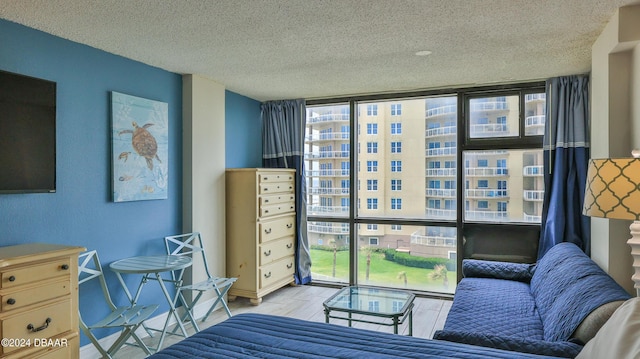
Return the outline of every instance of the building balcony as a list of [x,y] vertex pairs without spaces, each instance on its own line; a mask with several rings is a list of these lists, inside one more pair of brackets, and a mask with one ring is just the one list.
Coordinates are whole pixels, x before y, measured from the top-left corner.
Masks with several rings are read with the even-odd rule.
[[349,188],[332,188],[312,187],[308,187],[306,192],[315,195],[334,195],[345,196],[349,194]]
[[500,167],[471,167],[465,169],[465,176],[470,177],[495,177],[508,176],[508,168]]
[[529,136],[532,135],[543,135],[545,126],[545,115],[537,115],[533,116],[529,116],[525,118],[525,134]]
[[541,101],[545,101],[546,99],[546,94],[544,93],[539,93],[537,94],[529,94],[525,95],[525,102]]
[[349,213],[349,206],[325,206],[314,205],[310,206],[307,206],[307,215],[334,215],[347,216]]
[[339,235],[349,235],[349,227],[341,223],[326,223],[316,224],[309,222],[307,224],[307,229],[309,232],[316,233],[330,234]]
[[349,171],[348,169],[342,170],[344,169],[322,169],[320,170],[305,170],[305,176],[308,177],[349,177]]
[[467,210],[469,211],[465,211],[465,219],[468,220],[502,220],[507,218],[507,212],[503,211],[491,211],[479,210],[471,211]]
[[428,197],[449,198],[455,198],[456,194],[456,190],[454,189],[439,189],[427,188],[426,191],[426,196]]
[[524,200],[529,201],[536,201],[536,202],[545,200],[544,199],[544,191],[542,190],[524,190],[523,193]]
[[473,112],[502,111],[509,110],[509,104],[505,101],[495,101],[491,102],[472,102],[470,111]]
[[473,151],[467,152],[471,155],[475,156],[480,159],[483,159],[490,156],[500,156],[505,157],[509,155],[509,151],[507,150],[476,150],[478,151]]
[[509,135],[509,130],[507,124],[493,123],[487,124],[474,124],[470,125],[470,132],[473,137],[490,137],[505,136]]
[[437,247],[450,247],[455,248],[457,243],[457,237],[428,236],[417,232],[412,233],[410,238],[411,244],[430,246]]
[[457,152],[456,147],[444,147],[442,148],[432,148],[426,149],[426,157],[432,157],[451,156],[456,156]]
[[442,209],[430,208],[426,208],[426,214],[428,218],[447,219],[455,219],[456,217],[456,210],[454,209]]
[[475,199],[498,198],[502,199],[509,197],[508,190],[500,189],[466,189],[465,192],[465,197],[468,198]]
[[427,119],[437,117],[443,116],[456,115],[457,113],[457,105],[444,105],[446,106],[434,107],[436,108],[427,109],[425,115]]
[[541,223],[541,216],[531,215],[525,214],[524,217],[524,221],[530,223]]
[[535,165],[531,166],[525,166],[523,169],[523,175],[529,177],[534,176],[532,177],[536,177],[543,176],[543,165]]
[[426,138],[430,138],[444,136],[454,136],[457,134],[457,130],[456,126],[445,126],[447,127],[442,127],[427,129],[425,135]]
[[426,176],[429,177],[455,177],[457,173],[457,172],[456,168],[432,168],[430,169],[426,169]]
[[349,138],[350,132],[333,132],[331,133],[316,133],[311,135],[305,136],[305,142],[309,143],[314,142],[339,141],[342,142],[349,142]]
[[328,122],[348,122],[350,121],[349,116],[350,118],[349,114],[323,114],[321,115],[313,115],[307,118],[307,124],[319,123]]
[[345,158],[349,158],[349,151],[321,151],[319,152],[305,152],[304,154],[304,158],[307,159],[322,159]]
[[546,120],[546,116],[544,115],[533,115],[535,116],[530,116],[526,117],[525,122],[525,128],[534,127],[540,127],[544,128],[544,127]]

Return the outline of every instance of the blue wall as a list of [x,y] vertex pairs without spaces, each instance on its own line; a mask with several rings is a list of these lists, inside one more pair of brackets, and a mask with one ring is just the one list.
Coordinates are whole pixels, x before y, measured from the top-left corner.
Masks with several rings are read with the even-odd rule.
[[225,96],[225,139],[226,143],[225,164],[226,168],[258,167],[262,167],[262,142],[260,108],[260,102],[232,92],[226,91]]
[[[0,195],[0,246],[34,242],[57,243],[82,246],[99,251],[103,265],[124,257],[164,253],[163,236],[179,233],[182,227],[181,214],[182,98],[182,79],[179,75],[98,50],[0,19],[0,69],[57,82],[57,192],[52,194],[20,194]],[[111,175],[109,91],[114,91],[169,103],[169,180],[168,199],[161,200],[115,203],[111,201]],[[81,309],[89,323],[92,319],[91,303],[101,297],[100,293],[82,288],[80,293]],[[114,275],[106,268],[108,282],[116,302],[123,304],[126,300]],[[158,303],[162,293],[152,281],[140,301]],[[157,313],[165,312],[169,307],[164,303]],[[136,278],[127,279],[132,288]],[[83,336],[82,345],[89,343]]]
[[[53,194],[22,194],[0,195],[0,246],[37,242],[68,244],[98,250],[115,304],[125,304],[126,300],[119,283],[107,265],[115,260],[136,255],[164,254],[163,236],[179,233],[182,226],[182,164],[182,80],[180,75],[172,73],[0,19],[0,69],[57,82],[57,192]],[[111,196],[111,165],[109,91],[114,91],[169,103],[169,197],[165,200],[113,203]],[[261,163],[262,144],[261,135],[260,102],[226,90],[225,96],[226,122],[226,167],[259,167]],[[90,323],[105,312],[95,309],[96,302],[102,298],[99,288],[82,286],[80,293],[80,308],[86,322]],[[151,281],[138,302],[162,304],[156,314],[167,312],[168,306],[161,300],[162,294],[155,284]],[[140,277],[126,277],[128,286],[133,291]],[[89,344],[88,339],[82,335],[81,345]],[[109,331],[102,331],[98,336],[109,335]]]

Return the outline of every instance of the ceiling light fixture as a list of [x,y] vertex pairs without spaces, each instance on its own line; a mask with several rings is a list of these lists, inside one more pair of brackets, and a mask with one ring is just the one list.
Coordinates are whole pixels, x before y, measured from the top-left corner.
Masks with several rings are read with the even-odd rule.
[[433,53],[431,52],[433,51],[426,50],[422,50],[415,53],[416,56],[427,56]]

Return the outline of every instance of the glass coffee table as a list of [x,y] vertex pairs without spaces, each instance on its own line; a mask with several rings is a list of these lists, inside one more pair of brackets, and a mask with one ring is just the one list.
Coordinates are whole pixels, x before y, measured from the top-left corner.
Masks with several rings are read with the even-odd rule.
[[[394,326],[394,333],[398,335],[398,326],[403,323],[408,316],[408,334],[412,337],[412,311],[414,304],[415,295],[406,291],[390,289],[385,289],[361,286],[352,286],[343,288],[329,298],[323,303],[326,323],[329,323],[329,318],[347,320],[350,327],[353,322],[358,322],[390,326]],[[353,318],[353,314],[357,314],[379,318],[379,320],[368,320],[360,318]]]

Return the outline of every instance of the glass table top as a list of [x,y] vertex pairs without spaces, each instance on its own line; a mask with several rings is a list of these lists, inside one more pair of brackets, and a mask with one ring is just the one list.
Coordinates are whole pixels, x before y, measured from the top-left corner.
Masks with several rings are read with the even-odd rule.
[[347,311],[345,312],[372,314],[389,315],[397,315],[405,313],[412,304],[415,297],[412,293],[406,291],[389,289],[375,288],[358,286],[344,287],[323,303],[324,307],[330,310]]

